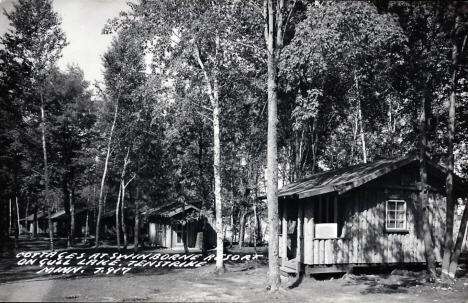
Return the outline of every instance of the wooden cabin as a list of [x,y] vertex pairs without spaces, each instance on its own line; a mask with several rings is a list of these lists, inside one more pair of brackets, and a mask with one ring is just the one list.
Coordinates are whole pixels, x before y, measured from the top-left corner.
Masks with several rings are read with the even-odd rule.
[[[100,237],[107,239],[116,239],[116,211],[112,210],[101,215],[100,226]],[[128,238],[133,240],[134,234],[134,228],[135,224],[134,217],[134,210],[127,208],[124,209],[125,214],[124,216],[127,232]],[[122,225],[121,227],[120,236],[123,237]],[[120,219],[121,213],[119,213],[119,221]]]
[[[300,271],[309,274],[333,272],[345,272],[360,266],[384,266],[425,263],[425,252],[423,240],[423,210],[418,200],[420,189],[419,160],[414,155],[397,159],[390,159],[319,173],[308,178],[288,185],[279,190],[280,244],[281,271],[289,273]],[[430,161],[427,166],[428,174],[430,217],[434,250],[437,262],[442,261],[445,226],[445,187],[446,169]],[[466,197],[467,188],[464,179],[454,176],[454,191],[456,197]]]
[[[206,219],[206,227],[205,240],[208,248],[216,246],[216,233],[214,229],[214,219],[201,210],[197,207],[191,204],[172,203],[156,209],[150,210],[146,213],[149,242],[153,245],[159,247],[174,248],[183,247],[183,241],[188,238],[188,247],[191,248],[195,247],[202,248],[204,222],[203,217]],[[184,208],[188,223],[187,225],[183,224],[184,220]]]
[[48,227],[45,213],[42,211],[38,211],[37,213],[36,222],[34,222],[34,214],[29,215],[27,218],[20,219],[21,228],[27,230],[28,233],[34,234],[35,230],[37,234],[47,233],[46,232]]
[[[53,224],[54,232],[57,236],[62,237],[67,236],[67,231],[66,226],[67,216],[65,210],[62,210],[51,215],[51,220]],[[84,235],[85,230],[86,226],[87,213],[86,209],[75,209],[75,235],[79,237]]]

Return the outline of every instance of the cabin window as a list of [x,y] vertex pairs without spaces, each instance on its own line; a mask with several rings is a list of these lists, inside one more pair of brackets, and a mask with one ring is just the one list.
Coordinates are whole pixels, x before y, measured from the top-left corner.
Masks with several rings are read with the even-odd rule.
[[316,197],[314,205],[314,212],[316,215],[316,223],[337,223],[338,217],[337,197],[325,196],[323,197]]
[[315,221],[315,237],[324,239],[329,238],[337,238],[338,236],[339,223],[338,214],[338,197],[330,196],[321,196],[314,198],[314,212],[316,220]]
[[407,229],[406,206],[406,201],[402,200],[388,200],[386,206],[386,230],[391,231],[401,231]]

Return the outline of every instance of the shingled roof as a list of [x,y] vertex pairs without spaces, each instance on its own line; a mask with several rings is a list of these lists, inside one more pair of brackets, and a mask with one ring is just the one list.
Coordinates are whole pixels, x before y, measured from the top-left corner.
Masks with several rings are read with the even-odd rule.
[[[411,155],[401,158],[386,159],[370,163],[362,164],[315,174],[308,178],[294,183],[288,184],[278,191],[278,197],[298,196],[300,199],[327,193],[334,192],[341,194],[375,179],[381,176],[406,165],[413,162],[419,165],[418,156]],[[427,161],[428,171],[443,179],[446,173],[445,168],[431,161]],[[467,185],[460,177],[455,176],[454,180],[456,186],[462,187]]]
[[[146,214],[147,217],[152,216],[168,217],[172,217],[182,212],[183,212],[183,204],[178,202],[173,202],[175,203],[168,204],[160,207],[156,209],[149,210]],[[196,210],[196,211],[200,211],[201,210],[197,207],[191,204],[187,203],[185,206],[185,210],[188,210],[192,208]]]
[[[66,214],[65,210],[64,210],[57,212],[51,215],[51,220],[65,220],[66,218]],[[87,210],[84,209],[75,209],[75,216]]]
[[[29,221],[33,221],[34,219],[34,214],[29,215],[27,218],[23,218],[19,220],[21,221],[25,221],[27,220]],[[37,219],[39,219],[45,217],[45,215],[43,211],[38,211],[37,214]]]

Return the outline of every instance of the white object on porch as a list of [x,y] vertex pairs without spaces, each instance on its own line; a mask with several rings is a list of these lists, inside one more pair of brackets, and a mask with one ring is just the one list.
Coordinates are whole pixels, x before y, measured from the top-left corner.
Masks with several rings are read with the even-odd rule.
[[330,238],[337,238],[337,229],[338,231],[337,223],[321,223],[319,224],[315,224],[315,238],[319,238],[323,239]]

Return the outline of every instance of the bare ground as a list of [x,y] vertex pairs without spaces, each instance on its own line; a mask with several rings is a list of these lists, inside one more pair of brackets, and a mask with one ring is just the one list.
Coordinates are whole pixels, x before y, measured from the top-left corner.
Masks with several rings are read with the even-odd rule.
[[[272,294],[266,290],[267,268],[266,260],[238,262],[226,262],[227,273],[220,275],[214,274],[214,264],[209,264],[200,268],[147,268],[129,272],[124,275],[37,275],[37,266],[16,266],[17,258],[2,256],[0,260],[0,301],[67,301],[71,302],[94,301],[150,301],[195,302],[199,301],[246,302],[256,301],[285,302],[293,301],[304,302],[393,302],[397,301],[414,302],[468,302],[468,276],[461,277],[453,284],[429,283],[424,272],[414,272],[400,271],[395,274],[365,275],[347,276],[346,278],[326,276],[319,279],[289,277],[282,280],[282,289]],[[29,241],[25,248],[41,247],[40,243]],[[244,250],[231,253],[251,253],[253,250]]]

